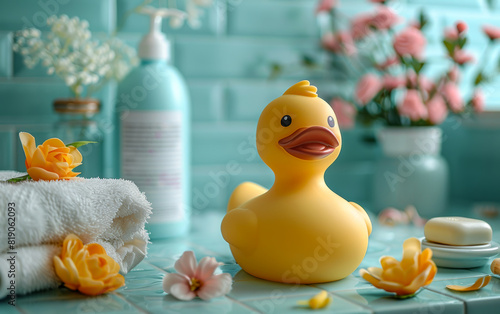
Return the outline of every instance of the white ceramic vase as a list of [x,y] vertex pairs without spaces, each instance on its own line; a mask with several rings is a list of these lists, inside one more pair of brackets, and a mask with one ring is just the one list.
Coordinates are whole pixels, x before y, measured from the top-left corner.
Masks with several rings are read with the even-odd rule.
[[421,216],[428,218],[439,216],[445,212],[448,198],[448,166],[446,160],[441,157],[442,132],[439,127],[388,127],[380,130],[377,136],[383,151],[383,157],[377,161],[374,178],[373,193],[373,204],[375,212],[379,212],[385,208],[392,207],[402,210],[409,205],[414,205]]

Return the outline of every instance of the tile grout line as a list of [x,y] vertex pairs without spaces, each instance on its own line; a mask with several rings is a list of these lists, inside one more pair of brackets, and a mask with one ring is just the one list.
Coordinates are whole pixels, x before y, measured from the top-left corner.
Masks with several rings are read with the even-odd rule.
[[9,37],[10,55],[10,65],[8,70],[10,70],[10,71],[7,76],[8,79],[12,79],[14,76],[14,67],[15,69],[14,63],[14,59],[15,57],[13,49],[12,50],[14,43],[15,45],[15,35],[14,31],[10,31],[8,36]]
[[[238,300],[233,298],[226,295],[225,298],[226,298],[233,301],[233,302],[242,306],[258,313],[262,313],[257,310]],[[163,273],[169,274],[168,273],[168,272],[155,265],[152,264],[147,261],[144,261],[148,264],[154,268],[159,270]],[[188,244],[194,244],[192,243],[188,241]],[[199,247],[197,248],[203,248],[197,245],[196,245],[194,245]],[[204,251],[208,251],[210,250],[206,250]],[[214,253],[213,251],[212,253]]]
[[[281,296],[284,297],[310,297],[315,295],[314,291],[310,293],[294,294],[288,294]],[[241,300],[238,301],[242,302],[243,301],[256,301],[269,300],[273,300],[277,298],[263,297],[255,297],[257,298],[252,298]],[[238,300],[234,297],[229,297],[236,300]]]
[[424,289],[432,292],[437,293],[441,295],[443,295],[459,301],[462,303],[464,312],[462,313],[467,314],[467,304],[466,300],[464,300],[458,297],[451,295],[449,295],[439,291],[426,287],[424,287]]
[[483,273],[485,274],[480,274],[463,277],[456,277],[452,278],[438,279],[433,280],[433,282],[440,282],[459,279],[464,279],[477,278],[486,276],[489,274]]
[[[263,313],[250,306],[235,298],[234,298],[227,295],[225,297],[233,302],[258,313]],[[211,253],[215,253],[215,252],[208,250],[201,246],[195,244],[189,241],[188,240],[188,244],[197,247],[198,249],[202,249],[208,253],[213,254]],[[157,266],[152,264],[147,261],[144,261],[147,263],[151,266],[157,269],[162,271],[164,273],[169,273]],[[271,298],[258,298],[256,299],[249,299],[252,300],[266,300]],[[218,253],[214,255],[218,256]]]
[[207,253],[207,254],[214,255],[214,257],[219,257],[222,255],[204,247],[189,240],[186,240],[187,244],[196,248]]
[[467,301],[465,299],[461,299],[460,297],[445,293],[435,289],[436,288],[422,287],[425,289],[429,291],[443,295],[457,300],[465,304]]
[[230,300],[231,300],[235,303],[240,305],[255,312],[260,313],[264,313],[254,308],[249,305],[246,304],[241,301],[227,295],[225,297]]
[[[359,306],[366,309],[370,311],[370,313],[374,313],[374,310],[368,307],[345,298],[337,294],[332,291],[327,291],[329,290],[319,288],[315,286],[313,287],[317,288],[319,290],[323,290],[328,292],[328,293],[346,301],[350,304],[352,305]],[[235,301],[237,303],[246,304],[242,302],[245,301],[249,301],[247,302],[256,301],[269,300],[273,300],[273,298],[260,297],[241,300],[239,300],[233,297],[227,296],[226,297],[231,299]],[[314,291],[309,293],[306,293],[287,295],[284,297],[299,297],[310,298],[310,297],[315,295]],[[337,290],[340,291],[359,290],[357,289],[347,289],[345,290]],[[255,309],[248,305],[246,306],[249,307],[253,309]],[[313,286],[314,285],[307,285],[309,286]]]
[[143,261],[152,267],[156,269],[161,271],[162,273],[167,274],[168,274],[168,272],[161,268],[153,264],[146,260]]
[[[338,297],[351,304],[353,304],[361,307],[365,309],[366,309],[372,313],[375,313],[375,310],[371,308],[366,305],[352,301],[343,296],[336,293],[332,291],[328,293],[330,293],[333,295]],[[347,291],[345,290],[338,290],[341,291]],[[354,289],[352,290],[356,290],[358,289]]]
[[115,292],[114,295],[121,299],[128,304],[137,310],[141,313],[149,314],[151,313],[141,308],[137,305],[134,303],[130,301],[124,296],[120,293],[119,292]]
[[[188,240],[187,243],[209,254],[216,256],[221,256],[217,253],[193,242]],[[364,305],[356,303],[345,298],[331,291],[326,290],[328,292],[348,302],[349,304],[358,305],[368,310],[372,313],[374,313],[374,310]],[[233,297],[227,296],[226,297],[239,304],[261,313],[263,313],[252,307]],[[262,298],[252,298],[244,301],[267,300],[271,300],[271,298],[260,297]],[[295,296],[310,296],[310,294],[305,293],[303,294],[292,295]],[[307,285],[313,287],[320,290],[325,290],[315,285]],[[340,290],[338,291],[358,290],[357,288],[352,289],[348,289]],[[362,289],[367,289],[371,287],[361,288]]]
[[322,290],[326,290],[328,292],[335,292],[344,291],[359,290],[370,289],[374,287],[374,286],[356,287],[349,288],[345,289],[329,290],[322,288],[318,286],[315,285],[317,284],[311,284],[308,286],[312,286],[314,287]]

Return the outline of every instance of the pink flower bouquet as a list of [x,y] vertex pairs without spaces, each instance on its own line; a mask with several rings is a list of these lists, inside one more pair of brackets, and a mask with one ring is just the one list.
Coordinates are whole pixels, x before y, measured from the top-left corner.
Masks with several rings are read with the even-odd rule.
[[[342,60],[341,64],[333,62],[333,70],[340,74],[348,73],[357,80],[353,95],[334,95],[331,104],[335,107],[340,122],[347,127],[352,126],[355,118],[366,125],[378,121],[390,126],[424,126],[437,125],[443,122],[449,114],[466,115],[482,111],[484,107],[484,96],[481,87],[495,76],[500,69],[488,69],[487,62],[493,58],[491,46],[500,41],[500,28],[488,25],[483,26],[483,32],[489,39],[489,43],[474,72],[470,95],[463,95],[459,87],[461,72],[468,66],[476,61],[473,55],[467,51],[467,24],[459,21],[454,26],[443,30],[443,42],[445,54],[442,60],[435,62],[447,66],[439,72],[432,71],[433,75],[429,74],[432,63],[425,55],[427,40],[423,30],[428,23],[425,13],[421,13],[418,22],[414,21],[405,26],[404,21],[390,6],[390,1],[371,0],[375,10],[371,13],[367,13],[349,18],[344,17],[338,8],[340,1],[323,1],[319,2],[316,12],[323,29],[321,42],[323,49],[330,53],[332,60]],[[348,23],[341,23],[344,18]],[[346,109],[352,105],[353,110]]]

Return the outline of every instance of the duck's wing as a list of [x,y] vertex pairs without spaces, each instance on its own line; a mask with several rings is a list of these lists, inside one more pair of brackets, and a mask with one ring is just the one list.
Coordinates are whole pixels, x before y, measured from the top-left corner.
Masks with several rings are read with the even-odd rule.
[[258,222],[257,217],[253,211],[243,208],[235,208],[228,212],[222,220],[221,231],[224,239],[230,244],[242,250],[250,250],[254,248],[256,244],[258,225],[257,227]]
[[259,185],[252,182],[244,182],[237,186],[232,193],[229,199],[227,208],[227,212],[239,207],[243,204],[250,200],[267,192],[267,189]]
[[372,225],[368,215],[362,207],[356,203],[352,202],[349,202],[358,212],[363,218],[365,221],[367,227],[368,233],[368,235],[370,235],[372,231]]

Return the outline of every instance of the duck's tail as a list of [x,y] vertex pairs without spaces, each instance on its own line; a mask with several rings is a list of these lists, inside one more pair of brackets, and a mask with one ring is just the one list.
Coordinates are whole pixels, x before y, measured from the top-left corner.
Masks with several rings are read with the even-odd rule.
[[249,200],[261,195],[267,191],[267,189],[259,185],[252,182],[244,182],[237,186],[232,193],[229,199],[227,210],[228,212],[233,209],[237,208]]

